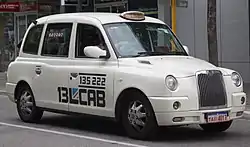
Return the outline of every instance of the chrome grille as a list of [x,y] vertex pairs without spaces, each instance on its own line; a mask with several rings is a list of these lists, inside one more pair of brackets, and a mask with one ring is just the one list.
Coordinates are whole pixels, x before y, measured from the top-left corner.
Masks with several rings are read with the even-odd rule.
[[198,73],[197,74],[198,83],[199,99],[200,109],[205,108],[218,108],[225,107],[227,102],[226,90],[225,92],[225,90],[223,77],[221,72],[216,70],[208,70],[210,71],[206,71]]

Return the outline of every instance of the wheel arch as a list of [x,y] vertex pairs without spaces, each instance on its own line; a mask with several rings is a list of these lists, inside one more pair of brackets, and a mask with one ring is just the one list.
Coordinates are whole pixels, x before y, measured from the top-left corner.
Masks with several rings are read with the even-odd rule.
[[14,91],[14,98],[16,102],[17,98],[17,94],[19,87],[25,86],[29,86],[27,87],[31,88],[27,81],[23,80],[20,80],[17,84]]
[[133,87],[129,87],[129,88],[124,89],[119,95],[116,101],[115,108],[115,119],[118,123],[121,119],[121,115],[122,103],[125,99],[126,101],[126,97],[133,94],[137,94],[142,95],[148,100],[149,100],[145,93],[141,90],[137,88]]

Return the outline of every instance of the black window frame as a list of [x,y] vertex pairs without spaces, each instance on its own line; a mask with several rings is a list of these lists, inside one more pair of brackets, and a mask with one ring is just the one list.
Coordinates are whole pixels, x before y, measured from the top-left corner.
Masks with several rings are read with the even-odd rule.
[[[73,31],[73,27],[74,23],[72,22],[58,22],[56,23],[48,23],[46,28],[44,37],[42,46],[41,51],[41,56],[48,57],[59,57],[68,58],[69,56],[70,50],[71,38]],[[65,25],[67,26],[67,24],[70,28],[69,42],[68,47],[68,54],[66,55],[59,55],[45,54],[44,51],[46,40],[48,30],[52,28],[50,27],[54,28],[56,27],[53,27],[58,25]],[[66,28],[65,26],[63,27],[58,27],[62,29],[65,28]]]
[[[23,53],[28,54],[34,55],[38,55],[40,44],[42,35],[44,28],[45,25],[43,24],[38,24],[29,29],[29,31],[25,38],[24,44],[22,50]],[[28,47],[26,48],[27,43],[29,43],[28,41],[31,34],[32,32],[33,34],[33,30],[41,28],[40,36],[39,39],[36,50],[33,51],[35,52],[33,52],[29,50],[26,50],[31,47]]]
[[83,23],[77,23],[76,32],[75,47],[75,53],[74,55],[76,59],[81,59],[88,58],[92,59],[91,57],[83,56],[78,56],[79,50],[79,43],[78,45],[79,41],[79,32],[80,26],[87,26],[94,27],[98,32],[100,34],[103,41],[105,45],[103,46],[105,46],[105,50],[107,53],[107,57],[109,57],[109,50],[106,42],[102,32],[101,31],[97,26],[91,24]]

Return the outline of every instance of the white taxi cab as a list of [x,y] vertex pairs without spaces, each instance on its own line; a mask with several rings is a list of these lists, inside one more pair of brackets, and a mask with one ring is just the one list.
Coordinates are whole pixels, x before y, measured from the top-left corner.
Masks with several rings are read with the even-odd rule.
[[112,118],[123,125],[129,137],[137,139],[148,139],[154,136],[160,126],[176,126],[196,124],[206,131],[220,132],[225,131],[231,126],[233,119],[242,118],[246,103],[246,95],[243,91],[243,82],[239,72],[232,70],[215,66],[205,61],[189,56],[188,48],[182,44],[165,23],[157,19],[145,16],[142,12],[130,11],[121,14],[111,13],[81,13],[57,14],[40,18],[35,21],[29,26],[20,45],[19,57],[8,66],[6,89],[10,100],[16,104],[18,113],[23,122],[36,122],[41,119],[44,111],[68,114],[84,114]]

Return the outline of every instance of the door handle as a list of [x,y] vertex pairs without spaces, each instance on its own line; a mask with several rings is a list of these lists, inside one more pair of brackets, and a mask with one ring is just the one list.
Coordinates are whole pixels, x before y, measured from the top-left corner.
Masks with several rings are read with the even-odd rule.
[[78,74],[79,73],[70,73],[71,77],[76,78],[77,78]]
[[41,66],[36,66],[35,71],[37,75],[40,75],[42,71],[41,68]]

